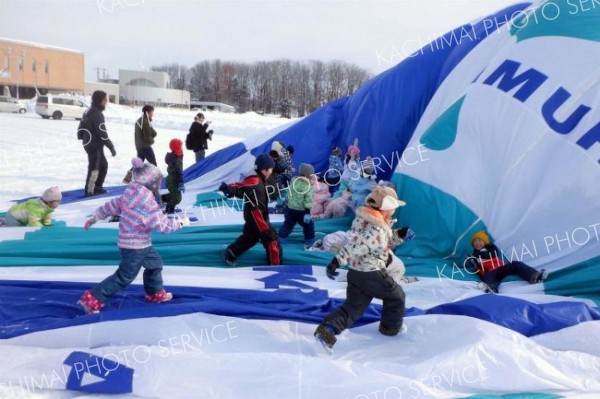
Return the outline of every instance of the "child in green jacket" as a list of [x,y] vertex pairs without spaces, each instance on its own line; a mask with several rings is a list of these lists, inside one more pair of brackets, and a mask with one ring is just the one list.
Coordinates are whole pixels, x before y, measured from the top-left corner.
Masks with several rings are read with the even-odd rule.
[[8,227],[28,226],[31,227],[51,226],[51,214],[59,206],[62,199],[62,195],[58,187],[54,186],[45,190],[42,197],[31,199],[25,202],[12,206],[8,211],[6,215],[5,224]]
[[286,201],[287,206],[284,210],[284,222],[278,233],[281,243],[286,243],[288,237],[296,224],[300,224],[303,228],[305,247],[308,248],[314,243],[315,239],[314,222],[311,216],[311,210],[313,203],[314,190],[310,181],[310,176],[314,174],[314,169],[312,165],[303,163],[299,168],[299,176],[293,178],[288,188],[288,193]]

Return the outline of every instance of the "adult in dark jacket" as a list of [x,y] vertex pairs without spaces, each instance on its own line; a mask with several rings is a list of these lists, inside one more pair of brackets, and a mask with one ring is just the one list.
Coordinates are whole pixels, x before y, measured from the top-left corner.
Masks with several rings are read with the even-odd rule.
[[85,196],[91,196],[106,193],[106,191],[103,187],[108,168],[108,163],[104,153],[105,146],[110,150],[113,157],[117,155],[113,144],[108,136],[103,112],[108,101],[107,93],[103,91],[95,91],[92,95],[92,106],[84,112],[79,126],[78,137],[81,140],[88,157],[88,169],[85,187]]
[[154,165],[157,166],[157,162],[152,146],[157,133],[152,125],[154,107],[150,105],[145,105],[142,109],[143,115],[135,122],[135,144],[137,153],[137,157]]
[[211,121],[204,122],[205,119],[203,113],[199,113],[195,116],[194,121],[190,127],[188,136],[186,138],[186,148],[190,150],[194,151],[196,162],[199,162],[205,158],[205,154],[208,147],[207,140],[212,140],[212,130],[208,130]]
[[265,249],[267,256],[267,264],[272,265],[280,265],[282,261],[282,249],[278,239],[277,230],[270,224],[268,209],[268,205],[276,194],[276,187],[269,185],[269,178],[275,163],[269,154],[261,154],[256,158],[255,165],[256,174],[249,176],[239,183],[228,184],[222,183],[219,189],[228,197],[237,197],[244,200],[243,214],[245,222],[242,235],[224,250],[223,257],[229,265],[234,266],[237,258],[260,241]]

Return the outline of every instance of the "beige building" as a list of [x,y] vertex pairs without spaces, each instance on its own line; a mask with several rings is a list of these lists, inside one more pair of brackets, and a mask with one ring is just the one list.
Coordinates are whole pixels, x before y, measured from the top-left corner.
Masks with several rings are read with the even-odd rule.
[[33,98],[36,94],[36,88],[41,94],[66,92],[84,93],[84,54],[80,51],[62,48],[41,44],[0,38],[0,94],[12,95],[17,98]]

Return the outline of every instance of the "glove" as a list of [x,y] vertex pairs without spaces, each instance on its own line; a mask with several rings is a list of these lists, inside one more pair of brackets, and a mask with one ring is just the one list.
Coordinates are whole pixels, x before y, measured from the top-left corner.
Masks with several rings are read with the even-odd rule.
[[409,241],[413,239],[414,238],[416,234],[415,233],[412,229],[408,228],[407,232],[404,239],[405,241]]
[[181,227],[188,226],[190,225],[190,219],[186,216],[179,218],[179,220]]
[[84,229],[86,230],[90,229],[91,226],[97,222],[97,220],[94,216],[86,221],[84,225]]
[[185,193],[185,188],[184,183],[179,183],[178,188],[181,193]]
[[305,213],[303,217],[303,221],[305,224],[309,224],[312,220],[311,214],[309,213]]
[[226,197],[230,198],[233,196],[231,190],[231,188],[224,182],[222,182],[218,189],[218,191],[221,191]]
[[412,240],[415,236],[415,234],[413,230],[412,230],[408,227],[404,227],[397,230],[397,235],[405,241],[409,241]]
[[336,257],[334,257],[332,261],[327,265],[326,269],[326,273],[327,277],[333,280],[339,275],[339,274],[340,273],[335,270],[340,267],[340,265]]
[[112,157],[115,157],[116,155],[117,154],[115,149],[114,146],[110,148],[111,153]]

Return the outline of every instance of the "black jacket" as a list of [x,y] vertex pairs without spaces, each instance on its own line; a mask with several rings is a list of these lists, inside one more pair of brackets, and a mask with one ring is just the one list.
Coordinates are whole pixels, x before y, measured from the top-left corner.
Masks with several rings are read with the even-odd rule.
[[250,175],[241,182],[235,183],[229,185],[231,195],[242,199],[244,206],[243,211],[245,221],[252,220],[256,225],[261,233],[271,229],[269,218],[268,207],[269,202],[273,201],[276,194],[276,188],[267,180],[261,175]]
[[174,152],[170,152],[166,154],[165,161],[168,166],[167,169],[168,175],[166,180],[171,181],[175,184],[183,183],[183,158],[177,156]]
[[91,153],[95,152],[101,149],[105,146],[113,153],[115,152],[114,146],[108,136],[106,128],[105,119],[102,111],[103,110],[96,106],[92,106],[84,112],[78,131],[78,137],[81,137],[82,143],[86,152]]
[[186,148],[193,151],[206,150],[208,149],[207,140],[212,140],[211,135],[208,131],[209,123],[202,124],[196,121],[190,126],[189,133],[186,138]]

